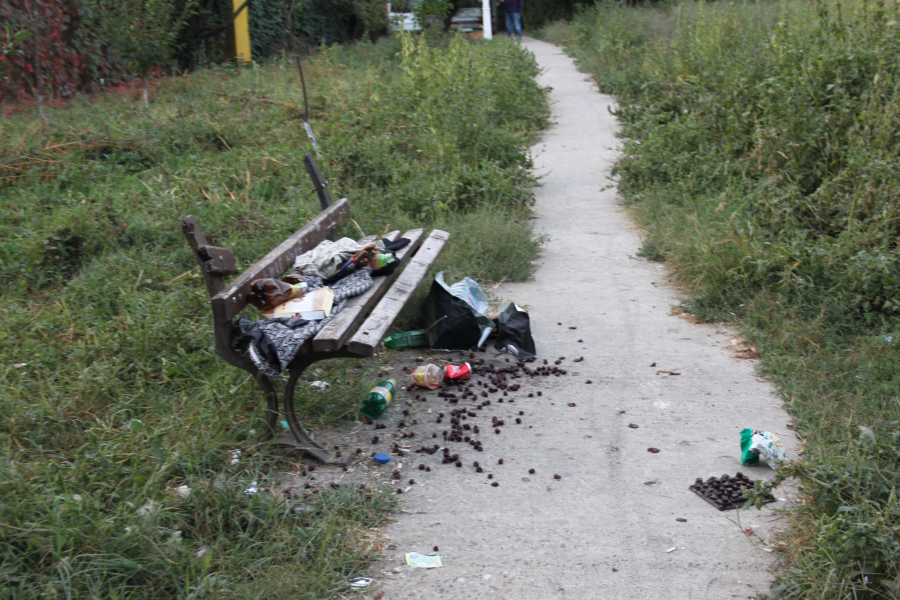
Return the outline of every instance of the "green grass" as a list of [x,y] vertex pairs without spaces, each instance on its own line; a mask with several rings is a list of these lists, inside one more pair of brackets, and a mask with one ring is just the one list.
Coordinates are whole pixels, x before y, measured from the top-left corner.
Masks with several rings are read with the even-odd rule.
[[646,231],[642,255],[668,263],[679,283],[692,292],[685,308],[703,317],[735,321],[761,353],[760,371],[777,382],[806,446],[802,461],[784,468],[781,476],[800,475],[806,500],[794,513],[791,528],[781,539],[778,579],[771,594],[791,598],[900,598],[900,366],[900,219],[900,135],[898,5],[852,0],[848,2],[671,2],[636,8],[601,4],[542,32],[546,39],[562,44],[595,79],[601,91],[616,95],[625,151],[615,170],[621,194]]
[[[211,243],[231,248],[244,269],[319,211],[302,160],[310,146],[300,120],[301,93],[294,63],[287,61],[244,70],[210,69],[160,82],[147,108],[126,90],[76,100],[50,110],[46,128],[30,112],[0,119],[0,565],[0,598],[331,598],[370,561],[358,532],[380,524],[394,506],[393,496],[376,491],[326,491],[307,499],[314,511],[298,516],[277,492],[277,472],[294,469],[298,457],[254,448],[262,423],[262,399],[248,375],[228,366],[215,355],[205,288],[180,230],[181,217],[194,214]],[[462,40],[394,41],[323,49],[305,63],[312,120],[324,155],[319,161],[335,197],[349,197],[353,217],[341,232],[351,236],[418,227],[441,227],[452,233],[440,265],[451,278],[468,275],[483,281],[529,278],[537,246],[528,223],[533,184],[527,149],[547,120],[546,94],[534,81],[536,63],[514,43],[470,44]],[[374,375],[354,361],[334,361],[309,376],[335,382],[327,391],[299,387],[300,420],[312,427],[354,418]],[[150,516],[136,514],[148,501],[160,504]],[[254,479],[263,485],[259,495],[242,493]],[[227,460],[232,448],[244,451],[237,466]],[[174,493],[183,484],[194,490],[186,500]]]

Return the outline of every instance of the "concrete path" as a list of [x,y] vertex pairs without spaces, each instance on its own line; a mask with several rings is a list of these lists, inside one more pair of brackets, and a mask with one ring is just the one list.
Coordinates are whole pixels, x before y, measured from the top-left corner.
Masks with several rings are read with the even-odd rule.
[[[778,432],[789,447],[797,443],[785,426],[790,420],[771,384],[759,381],[750,361],[733,358],[732,332],[721,326],[697,324],[669,314],[678,297],[660,265],[636,259],[641,237],[621,207],[607,177],[616,158],[616,122],[609,112],[613,99],[600,93],[558,47],[527,38],[524,43],[545,70],[540,83],[551,86],[554,125],[533,150],[544,184],[537,192],[537,231],[549,237],[535,281],[504,286],[493,293],[528,307],[539,356],[552,359],[585,356],[576,376],[545,379],[542,398],[526,399],[515,406],[526,411],[533,429],[508,427],[477,458],[490,467],[501,486],[492,487],[457,468],[427,474],[405,497],[404,512],[387,531],[397,549],[389,551],[383,599],[662,599],[666,600],[748,598],[769,587],[772,556],[764,551],[756,534],[749,538],[741,530],[750,525],[765,539],[779,518],[770,511],[719,512],[687,489],[694,479],[742,471],[754,478],[772,477],[768,466],[741,468],[738,431],[747,426]],[[438,544],[444,568],[428,570],[402,568],[404,551],[430,552]],[[496,457],[506,457],[504,466],[496,466]]]

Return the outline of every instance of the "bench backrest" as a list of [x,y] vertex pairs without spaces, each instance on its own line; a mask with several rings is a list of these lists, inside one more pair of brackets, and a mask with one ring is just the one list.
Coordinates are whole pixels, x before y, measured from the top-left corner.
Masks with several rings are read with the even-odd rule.
[[288,270],[299,255],[313,248],[329,235],[332,230],[349,217],[349,201],[345,198],[333,204],[320,213],[305,226],[296,232],[241,274],[210,300],[216,324],[229,322],[248,305],[251,281],[261,278],[279,278]]

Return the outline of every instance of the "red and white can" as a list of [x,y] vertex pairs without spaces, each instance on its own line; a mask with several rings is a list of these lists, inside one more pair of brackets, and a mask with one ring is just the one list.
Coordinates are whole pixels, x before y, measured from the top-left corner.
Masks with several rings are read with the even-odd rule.
[[471,366],[466,362],[459,366],[448,364],[445,368],[445,380],[464,379],[468,379],[471,374]]

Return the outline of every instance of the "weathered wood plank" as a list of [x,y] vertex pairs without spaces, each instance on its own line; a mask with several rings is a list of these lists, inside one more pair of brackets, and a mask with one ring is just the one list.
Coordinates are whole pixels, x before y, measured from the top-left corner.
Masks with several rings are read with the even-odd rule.
[[439,230],[434,230],[424,243],[410,263],[385,294],[362,326],[353,336],[348,343],[348,349],[352,354],[360,356],[373,356],[388,330],[412,297],[415,291],[433,265],[449,238],[449,233]]
[[230,249],[205,245],[198,246],[198,252],[206,261],[203,267],[210,273],[223,276],[238,274],[238,271],[233,253]]
[[347,199],[341,199],[313,219],[231,282],[227,287],[212,298],[211,302],[215,320],[219,323],[227,323],[241,311],[248,303],[250,283],[259,278],[278,278],[292,265],[295,258],[313,247],[325,238],[327,234],[349,216],[349,204]]
[[[399,274],[411,255],[418,249],[422,242],[423,236],[423,229],[416,229],[407,232],[402,236],[410,240],[410,244],[396,253],[396,260],[400,263],[394,273],[388,276],[374,278],[374,285],[364,293],[349,300],[343,310],[317,334],[313,341],[313,350],[319,352],[333,352],[342,348],[346,340],[363,319],[370,309]],[[387,236],[391,240],[395,239],[399,232],[393,232]]]

